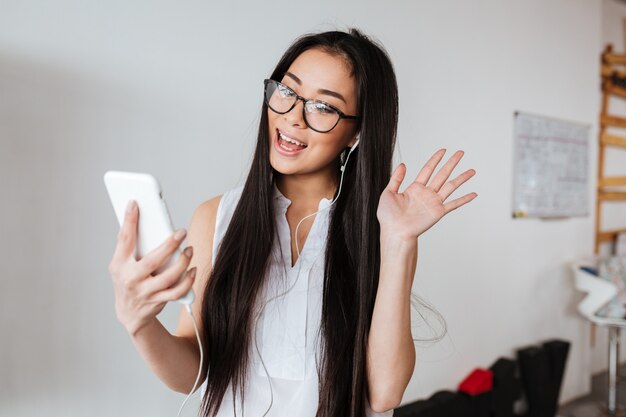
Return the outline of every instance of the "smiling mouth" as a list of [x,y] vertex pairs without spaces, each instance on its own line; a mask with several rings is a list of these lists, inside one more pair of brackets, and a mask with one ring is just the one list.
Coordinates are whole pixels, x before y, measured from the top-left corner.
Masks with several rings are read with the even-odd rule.
[[306,148],[308,145],[290,137],[284,134],[277,129],[278,145],[283,149],[289,152],[299,151]]

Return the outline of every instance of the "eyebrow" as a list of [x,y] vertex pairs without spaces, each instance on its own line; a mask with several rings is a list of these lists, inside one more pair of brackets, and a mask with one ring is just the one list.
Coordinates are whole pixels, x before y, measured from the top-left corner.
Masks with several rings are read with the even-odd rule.
[[[341,100],[345,103],[347,104],[347,103],[344,97],[340,94],[331,90],[325,89],[318,89],[318,93],[330,96],[337,98]],[[286,71],[285,75],[288,76],[294,80],[298,85],[302,85],[302,81],[294,74],[290,72]]]

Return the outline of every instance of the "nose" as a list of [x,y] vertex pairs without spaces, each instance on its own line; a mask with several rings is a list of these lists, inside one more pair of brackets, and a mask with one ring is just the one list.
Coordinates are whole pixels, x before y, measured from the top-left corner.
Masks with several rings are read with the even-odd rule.
[[307,126],[303,118],[304,112],[304,100],[298,98],[293,108],[288,112],[284,114],[285,121],[290,125],[294,127],[302,128],[306,128]]

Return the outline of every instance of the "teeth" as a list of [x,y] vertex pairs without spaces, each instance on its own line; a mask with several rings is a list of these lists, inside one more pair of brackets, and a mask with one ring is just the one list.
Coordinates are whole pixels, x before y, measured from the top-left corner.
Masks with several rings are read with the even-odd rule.
[[279,132],[279,137],[285,141],[295,144],[299,146],[306,147],[307,145],[298,141],[288,137]]

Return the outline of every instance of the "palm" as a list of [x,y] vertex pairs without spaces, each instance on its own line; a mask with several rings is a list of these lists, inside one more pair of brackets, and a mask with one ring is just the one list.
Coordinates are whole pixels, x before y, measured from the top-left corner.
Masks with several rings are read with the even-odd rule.
[[459,151],[453,155],[429,183],[430,178],[436,167],[443,157],[445,150],[442,149],[435,153],[423,167],[415,180],[402,192],[398,191],[406,173],[406,167],[402,163],[393,173],[389,183],[381,195],[378,208],[377,215],[382,229],[409,239],[414,239],[431,227],[449,212],[467,203],[475,198],[476,194],[472,193],[448,202],[445,201],[457,188],[475,174],[475,170],[468,170],[454,179],[446,183],[451,173],[462,157],[463,152]]

